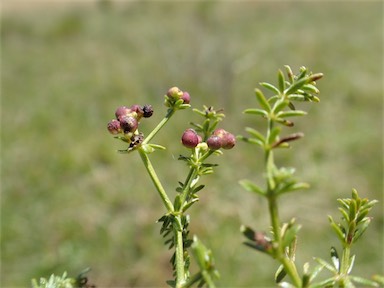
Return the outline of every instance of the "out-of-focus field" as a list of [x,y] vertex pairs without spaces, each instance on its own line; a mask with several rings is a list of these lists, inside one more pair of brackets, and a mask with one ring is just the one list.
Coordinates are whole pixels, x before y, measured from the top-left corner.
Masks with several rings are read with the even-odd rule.
[[[264,122],[240,113],[246,108],[257,106],[253,91],[260,81],[275,81],[277,69],[288,63],[295,71],[303,64],[315,72],[322,72],[326,75],[319,83],[321,103],[304,106],[310,115],[298,119],[292,131],[303,131],[307,137],[293,144],[293,149],[276,152],[278,164],[297,167],[297,177],[311,183],[311,190],[282,197],[281,216],[286,221],[294,216],[303,226],[298,245],[298,263],[313,262],[312,256],[328,257],[330,245],[338,245],[326,219],[328,214],[338,218],[336,199],[349,196],[353,186],[363,196],[381,201],[373,210],[374,219],[364,238],[355,247],[356,258],[355,273],[364,277],[383,271],[383,145],[382,141],[383,61],[383,5],[382,1],[242,2],[193,1],[189,2],[118,2],[48,3],[24,6],[22,2],[3,2],[1,37],[2,152],[1,157],[1,287],[29,286],[31,278],[67,271],[73,276],[86,267],[91,267],[90,280],[99,287],[164,287],[171,274],[168,252],[163,245],[159,233],[160,225],[155,222],[165,211],[137,154],[121,155],[115,151],[126,147],[107,133],[106,126],[118,105],[153,104],[155,116],[142,122],[141,129],[148,133],[164,115],[163,96],[168,88],[175,85],[190,92],[193,106],[199,108],[204,104],[224,109],[227,116],[221,126],[236,134],[242,134],[245,126],[256,125],[262,130]],[[214,174],[201,179],[208,186],[201,193],[201,201],[191,209],[191,231],[213,250],[221,276],[218,287],[271,287],[276,262],[243,246],[239,228],[242,223],[266,232],[269,224],[264,201],[242,189],[237,182],[246,177],[262,183],[263,156],[258,149],[239,142],[236,148],[215,159],[220,165]],[[179,113],[154,141],[170,148],[151,156],[161,178],[170,194],[188,170],[176,157],[185,151],[178,140],[189,122],[199,119],[189,110]]]

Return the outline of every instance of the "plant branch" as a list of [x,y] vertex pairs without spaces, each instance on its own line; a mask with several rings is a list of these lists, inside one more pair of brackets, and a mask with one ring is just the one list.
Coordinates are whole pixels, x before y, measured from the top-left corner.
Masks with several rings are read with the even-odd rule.
[[138,150],[141,158],[147,171],[161,198],[168,212],[173,212],[174,208],[172,203],[168,197],[156,173],[152,165],[146,152],[140,147]]

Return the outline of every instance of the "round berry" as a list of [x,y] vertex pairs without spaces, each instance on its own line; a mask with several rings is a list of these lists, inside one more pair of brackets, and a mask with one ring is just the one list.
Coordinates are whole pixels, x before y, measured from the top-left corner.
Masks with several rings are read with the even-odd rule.
[[190,94],[187,92],[183,92],[182,97],[181,95],[181,100],[182,98],[184,102],[182,103],[186,104],[189,104],[190,102]]
[[230,149],[234,147],[236,143],[236,137],[232,134],[228,132],[222,137],[223,146],[222,144],[222,148],[225,149]]
[[209,137],[206,142],[208,146],[211,150],[217,150],[221,148],[222,146],[222,138],[218,136],[214,135],[213,135]]
[[185,130],[182,136],[182,138],[181,140],[183,145],[188,148],[194,148],[200,143],[200,139],[198,134],[192,129],[189,129]]

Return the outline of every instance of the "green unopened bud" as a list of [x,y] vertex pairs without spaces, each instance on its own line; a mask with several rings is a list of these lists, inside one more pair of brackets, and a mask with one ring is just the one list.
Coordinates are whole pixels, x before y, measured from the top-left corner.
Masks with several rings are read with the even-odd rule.
[[168,90],[166,95],[170,98],[176,99],[176,100],[181,98],[183,96],[183,92],[177,87],[173,87]]

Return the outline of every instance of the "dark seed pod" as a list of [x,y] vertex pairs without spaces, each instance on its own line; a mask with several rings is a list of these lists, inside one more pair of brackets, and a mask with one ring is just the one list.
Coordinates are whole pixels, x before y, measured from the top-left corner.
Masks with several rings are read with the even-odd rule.
[[145,105],[142,107],[143,113],[144,118],[148,118],[152,116],[154,111],[153,110],[152,106],[150,105]]
[[138,123],[137,119],[131,116],[124,116],[120,118],[120,123],[122,130],[123,128],[124,133],[127,133],[136,131],[138,127]]
[[236,143],[236,139],[234,135],[228,132],[228,133],[223,136],[222,139],[223,144],[222,148],[225,149],[230,149],[234,147]]
[[137,120],[140,120],[143,116],[144,113],[142,107],[140,105],[136,104],[134,105],[133,105],[129,108],[131,111],[136,113],[137,117],[136,116]]

